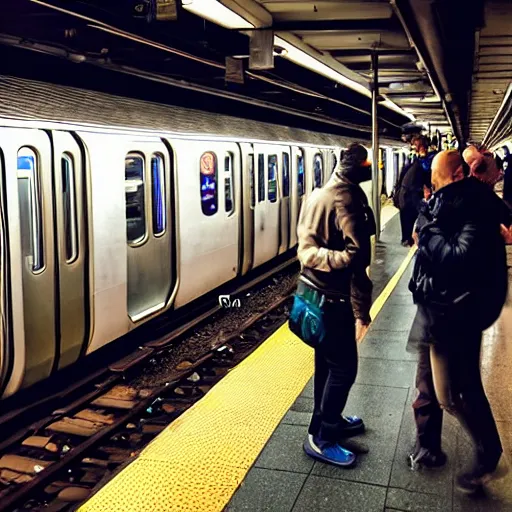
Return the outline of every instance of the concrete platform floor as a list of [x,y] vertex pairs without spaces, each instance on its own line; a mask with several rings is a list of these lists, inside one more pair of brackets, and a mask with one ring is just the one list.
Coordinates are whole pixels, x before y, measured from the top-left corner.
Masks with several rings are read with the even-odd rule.
[[[442,470],[411,472],[406,463],[406,457],[414,443],[415,430],[411,406],[414,395],[415,355],[405,352],[406,340],[415,312],[407,286],[411,271],[409,267],[378,316],[360,347],[360,362],[358,375],[345,412],[363,417],[368,431],[356,439],[368,445],[370,453],[360,456],[356,468],[344,470],[313,461],[303,453],[302,447],[313,406],[313,389],[311,381],[285,416],[227,507],[226,511],[275,512],[372,512],[395,511],[420,512],[512,512],[512,473],[490,484],[485,498],[478,500],[463,497],[454,490],[454,475],[469,463],[470,443],[454,419],[445,415],[443,442],[450,461]],[[501,319],[485,335],[482,362],[484,382],[499,428],[505,450],[505,459],[511,460],[512,452],[512,304],[504,309]],[[384,276],[396,271],[396,261],[406,250],[400,247],[395,218],[391,220],[377,252],[387,256],[373,271],[381,283]]]

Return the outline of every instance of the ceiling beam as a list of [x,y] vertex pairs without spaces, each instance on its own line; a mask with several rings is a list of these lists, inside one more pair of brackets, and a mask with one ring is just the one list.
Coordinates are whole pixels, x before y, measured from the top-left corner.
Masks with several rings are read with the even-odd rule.
[[329,20],[292,20],[274,21],[272,28],[275,32],[282,31],[288,31],[292,32],[301,31],[354,31],[358,31],[362,32],[388,30],[399,27],[396,23],[392,23],[389,19],[351,20],[339,20],[341,19]]
[[[268,2],[262,1],[263,6],[270,12],[276,21],[292,21],[310,19],[339,20],[381,19],[386,18],[391,18],[392,12],[390,5],[386,2],[337,1],[339,0],[324,1],[320,0],[316,1],[292,1]],[[243,3],[246,0],[236,0]]]

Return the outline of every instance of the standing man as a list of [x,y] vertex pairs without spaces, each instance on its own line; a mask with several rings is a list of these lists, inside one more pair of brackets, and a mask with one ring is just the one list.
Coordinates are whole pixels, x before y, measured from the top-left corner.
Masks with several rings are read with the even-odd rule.
[[[416,383],[418,394],[413,406],[417,428],[417,443],[415,452],[409,457],[412,466],[421,465],[432,467],[445,465],[446,457],[441,448],[442,409],[455,416],[473,441],[476,455],[473,465],[457,477],[456,487],[464,493],[475,493],[495,470],[502,453],[502,447],[494,419],[482,383],[479,365],[482,333],[496,321],[506,300],[508,282],[505,247],[500,231],[503,214],[498,198],[485,183],[475,178],[464,178],[462,157],[456,150],[446,150],[436,156],[432,166],[432,185],[435,193],[418,219],[420,227],[417,254],[412,278],[409,286],[418,309],[409,337],[408,348],[415,345],[420,349]],[[487,208],[476,208],[483,203]]]
[[315,292],[321,296],[320,302],[325,326],[325,337],[315,350],[314,411],[304,449],[309,456],[321,461],[343,467],[351,466],[356,460],[355,454],[342,446],[346,437],[362,432],[365,426],[360,418],[342,416],[348,395],[356,377],[358,364],[357,341],[364,335],[371,321],[370,314],[372,284],[366,272],[371,260],[371,236],[375,234],[375,221],[365,194],[359,184],[372,178],[367,149],[353,142],[341,156],[340,169],[334,172],[326,185],[314,191],[303,206],[298,226],[298,258],[301,264],[301,272],[297,291],[297,295],[307,295]]
[[400,211],[400,219],[402,231],[402,245],[409,246],[415,244],[412,238],[414,225],[418,215],[423,199],[428,196],[428,192],[430,188],[431,164],[436,153],[428,153],[429,142],[426,137],[420,135],[413,137],[411,143],[418,156],[408,167],[403,170],[397,185],[395,194],[397,198],[397,204]]

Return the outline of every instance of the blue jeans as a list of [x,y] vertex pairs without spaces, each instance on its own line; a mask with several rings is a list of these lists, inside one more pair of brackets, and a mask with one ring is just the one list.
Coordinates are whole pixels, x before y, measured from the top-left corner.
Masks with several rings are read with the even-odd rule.
[[346,404],[350,390],[356,378],[358,366],[358,358],[357,345],[355,337],[355,319],[350,301],[344,302],[326,302],[323,307],[326,330],[326,335],[322,343],[315,351],[314,400],[314,412],[309,428],[309,433],[318,437],[321,441],[334,442],[338,439],[341,429],[341,416]]

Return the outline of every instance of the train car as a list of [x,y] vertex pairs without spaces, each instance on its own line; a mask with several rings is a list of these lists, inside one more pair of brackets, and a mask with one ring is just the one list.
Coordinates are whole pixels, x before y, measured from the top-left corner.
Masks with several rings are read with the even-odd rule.
[[0,220],[1,224],[0,249],[1,285],[0,396],[7,397],[46,378],[159,315],[184,306],[224,284],[245,275],[281,255],[293,250],[297,242],[296,226],[301,204],[314,188],[324,184],[337,164],[338,153],[350,140],[336,136],[280,126],[9,77],[0,77]]

